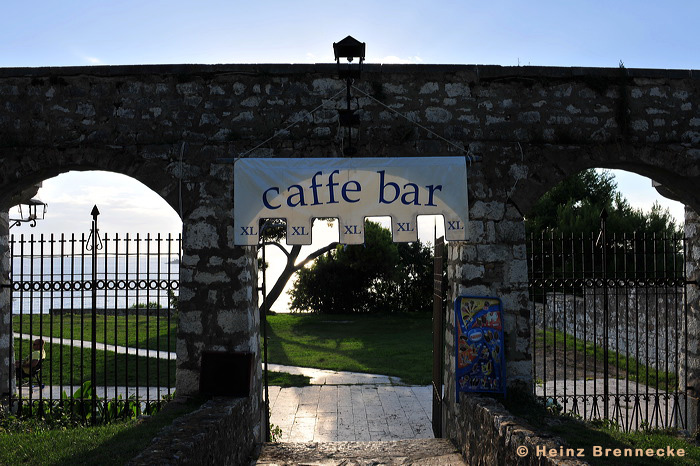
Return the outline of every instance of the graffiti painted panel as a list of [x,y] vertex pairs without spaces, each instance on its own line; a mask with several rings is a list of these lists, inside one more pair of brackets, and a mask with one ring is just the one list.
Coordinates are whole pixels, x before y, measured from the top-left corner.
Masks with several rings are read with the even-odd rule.
[[505,393],[506,381],[502,307],[499,299],[490,297],[459,296],[455,302],[455,320],[456,324],[455,335],[457,391],[457,401],[461,392],[482,392]]

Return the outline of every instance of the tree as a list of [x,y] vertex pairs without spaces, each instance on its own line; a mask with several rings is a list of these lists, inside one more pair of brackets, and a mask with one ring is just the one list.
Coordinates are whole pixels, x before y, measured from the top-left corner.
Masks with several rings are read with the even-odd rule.
[[[318,249],[299,262],[298,261],[301,250],[301,245],[293,245],[290,250],[285,249],[279,242],[284,236],[286,231],[286,227],[285,223],[279,220],[269,220],[261,229],[261,234],[263,241],[260,247],[274,246],[282,250],[286,257],[286,264],[280,276],[264,298],[260,306],[260,311],[266,314],[274,303],[279,297],[287,283],[295,273],[302,269],[309,263],[337,246],[338,242],[333,242]],[[267,267],[267,264],[259,263],[260,268]]]
[[584,235],[597,234],[600,228],[600,213],[605,208],[608,214],[606,230],[610,234],[620,234],[632,232],[670,236],[681,233],[681,228],[675,224],[668,210],[655,203],[649,213],[631,207],[628,201],[619,193],[612,173],[608,171],[598,172],[594,169],[588,169],[571,176],[557,185],[540,198],[526,218],[526,230],[537,237],[543,233],[552,233],[556,236]]
[[432,301],[432,256],[430,248],[419,242],[404,244],[393,243],[390,231],[373,222],[365,222],[365,245],[339,246],[315,260],[312,267],[301,269],[290,293],[292,297],[291,308],[297,311],[309,311],[323,313],[390,312],[429,311]]
[[[613,174],[607,171],[598,172],[590,168],[568,178],[553,188],[541,198],[526,217],[526,228],[533,241],[528,244],[531,257],[540,258],[531,264],[534,275],[567,272],[577,276],[585,271],[601,271],[603,251],[599,239],[601,224],[601,211],[606,210],[606,246],[608,270],[612,270],[617,265],[618,270],[624,270],[632,277],[636,273],[649,273],[653,271],[676,271],[682,252],[681,227],[674,222],[669,211],[656,203],[648,213],[632,207],[617,189]],[[669,253],[657,254],[653,252],[662,248]],[[548,239],[558,239],[553,242]]]

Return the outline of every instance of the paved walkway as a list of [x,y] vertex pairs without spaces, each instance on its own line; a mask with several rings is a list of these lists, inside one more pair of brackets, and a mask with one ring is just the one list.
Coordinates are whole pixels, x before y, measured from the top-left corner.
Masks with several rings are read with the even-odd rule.
[[282,433],[279,440],[283,442],[311,442],[396,440],[403,439],[433,438],[430,413],[432,409],[431,386],[363,385],[312,385],[314,386],[288,388],[270,387],[271,423],[279,427]]
[[[165,359],[176,359],[176,352],[160,351],[149,349],[120,346],[113,344],[95,343],[96,350],[107,351],[111,351],[120,354],[131,354],[146,357]],[[41,337],[46,343],[66,345],[77,348],[92,349],[92,342],[84,340],[73,340],[65,338],[42,336],[14,332],[12,337],[28,340],[34,340]]]
[[[96,391],[98,398],[116,398],[120,396],[124,399],[134,396],[142,400],[160,400],[164,397],[175,393],[175,387],[168,388],[166,387],[141,387],[109,386],[105,387],[98,384]],[[59,399],[63,391],[69,396],[75,393],[81,387],[76,385],[65,385],[61,386],[55,385],[45,385],[40,389],[37,385],[30,386],[25,384],[18,388],[21,398],[36,400],[41,399]]]
[[318,442],[391,440],[433,438],[431,419],[432,407],[432,386],[403,386],[399,378],[373,374],[334,371],[273,364],[268,364],[268,370],[303,375],[311,378],[311,386],[286,388],[269,387],[271,417],[270,422],[281,429],[280,442]]

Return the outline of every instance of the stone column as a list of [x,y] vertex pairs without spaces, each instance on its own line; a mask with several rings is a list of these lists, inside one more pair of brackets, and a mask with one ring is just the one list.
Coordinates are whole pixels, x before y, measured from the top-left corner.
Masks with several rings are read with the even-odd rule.
[[[679,382],[681,391],[685,390],[688,398],[688,419],[687,425],[688,429],[692,434],[697,428],[700,403],[700,292],[698,285],[700,278],[700,216],[688,206],[685,206],[685,225],[684,232],[686,239],[686,279],[694,283],[686,285],[687,301],[687,315],[683,322],[684,327],[682,333],[679,357],[681,361],[686,361],[686,365],[681,364],[681,368],[679,372]],[[685,358],[682,356],[685,351]]]
[[[449,285],[448,298],[451,306],[458,295],[464,294],[468,295],[496,297],[501,299],[504,313],[505,349],[507,384],[511,386],[521,383],[529,387],[532,383],[530,343],[529,308],[525,226],[522,216],[513,205],[495,201],[477,201],[470,207],[469,242],[448,244],[448,279]],[[454,330],[455,321],[454,312],[451,307],[448,313],[445,348],[445,402],[446,436],[454,439],[463,421],[460,417],[456,396]]]
[[253,370],[249,400],[253,414],[250,427],[256,439],[261,440],[261,383],[259,333],[260,325],[256,290],[256,249],[249,247],[237,247],[233,245],[233,207],[232,202],[233,166],[223,165],[213,165],[204,181],[187,184],[187,189],[198,193],[196,206],[183,220],[183,254],[180,273],[179,315],[177,349],[176,393],[178,397],[192,395],[199,392],[202,355],[204,351],[225,352],[248,352],[253,354]]
[[9,222],[8,211],[0,212],[0,283],[3,287],[0,287],[0,403],[5,404],[8,402],[8,397],[15,389],[15,385],[13,369],[14,359],[12,331],[11,321],[12,315],[11,289],[7,285],[11,285],[10,274]]

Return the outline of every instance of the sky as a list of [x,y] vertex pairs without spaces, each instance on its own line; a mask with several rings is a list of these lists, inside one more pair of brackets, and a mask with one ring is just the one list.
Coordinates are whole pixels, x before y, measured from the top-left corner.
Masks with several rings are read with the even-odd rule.
[[[329,63],[333,61],[332,44],[350,35],[367,44],[367,63],[460,64],[491,64],[509,66],[613,67],[699,69],[700,1],[625,0],[436,1],[292,1],[128,0],[116,1],[36,0],[32,2],[4,1],[0,18],[0,67],[43,67],[146,64],[289,63]],[[155,233],[180,232],[181,226],[176,213],[150,190],[134,180],[115,174],[97,172],[69,173],[44,182],[39,197],[49,205],[46,219],[35,228],[15,227],[11,233],[87,232],[90,226],[90,211],[95,203],[99,206],[101,231]],[[682,222],[683,206],[657,196],[648,179],[616,171],[618,186],[634,207],[648,209],[655,200],[670,208],[676,219]]]

